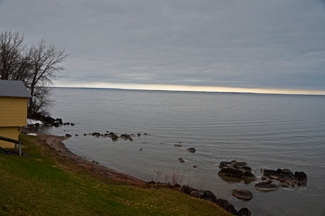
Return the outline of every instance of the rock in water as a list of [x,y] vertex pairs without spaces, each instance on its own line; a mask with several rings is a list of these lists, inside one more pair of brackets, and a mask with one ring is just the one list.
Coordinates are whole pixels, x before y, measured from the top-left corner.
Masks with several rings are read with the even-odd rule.
[[187,148],[186,150],[192,153],[195,153],[196,151],[196,149],[194,148]]
[[222,168],[224,169],[220,170],[218,174],[224,176],[239,177],[241,177],[243,174],[243,172],[237,169],[231,168]]
[[235,189],[231,191],[232,195],[240,199],[248,200],[252,199],[253,195],[250,191],[242,189]]
[[220,162],[219,168],[230,167],[232,166],[230,162],[225,161],[221,161],[223,162]]
[[278,190],[279,188],[279,186],[277,185],[265,182],[263,182],[255,184],[254,188],[259,191],[271,191]]
[[255,180],[257,179],[255,175],[250,172],[245,172],[241,177],[241,178],[254,181]]
[[180,161],[178,162],[184,163],[185,161],[181,158],[177,159]]
[[250,210],[246,208],[244,208],[240,209],[237,213],[237,216],[251,216],[251,214]]

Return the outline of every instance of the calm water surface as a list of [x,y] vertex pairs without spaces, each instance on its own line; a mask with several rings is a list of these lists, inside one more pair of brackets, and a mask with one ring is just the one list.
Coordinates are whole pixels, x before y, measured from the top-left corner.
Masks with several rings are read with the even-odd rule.
[[[97,89],[75,89],[55,88],[53,97],[57,102],[52,111],[53,116],[62,118],[66,122],[74,122],[76,126],[42,127],[42,132],[59,135],[69,133],[74,135],[64,143],[75,153],[88,159],[97,161],[103,165],[145,180],[157,180],[164,181],[166,173],[170,174],[173,169],[184,176],[182,184],[189,184],[195,188],[212,190],[217,197],[229,200],[237,210],[243,207],[249,208],[254,215],[325,215],[325,156],[325,96],[303,96],[236,94],[182,92],[138,91]],[[262,193],[254,190],[255,183],[260,182],[260,168],[274,169],[287,167],[293,171],[304,171],[309,179],[307,187],[282,188],[274,192]],[[220,161],[245,161],[259,179],[249,184],[242,182],[227,182],[218,176]],[[126,133],[130,134],[145,133],[149,135],[135,136],[133,142],[121,140],[114,142],[109,138],[86,136],[82,134],[96,132],[105,133],[110,130],[119,134]],[[237,188],[250,190],[254,196],[250,201],[242,201],[231,196],[231,190]],[[191,146],[198,150],[194,154],[185,150]],[[181,164],[177,159],[181,157],[187,162]],[[179,143],[183,147],[175,147]]]

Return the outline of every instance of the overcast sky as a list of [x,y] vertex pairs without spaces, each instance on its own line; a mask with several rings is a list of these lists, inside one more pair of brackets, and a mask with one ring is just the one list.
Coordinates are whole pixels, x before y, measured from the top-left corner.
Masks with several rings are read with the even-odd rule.
[[325,91],[325,0],[275,0],[269,1],[259,0],[151,0],[53,0],[49,1],[39,0],[0,0],[0,31],[10,30],[24,33],[26,44],[35,44],[43,38],[50,44],[65,48],[70,55],[64,64],[65,70],[57,74],[55,86],[91,86],[107,83],[107,87],[123,84],[151,84],[174,85],[215,86],[247,88],[258,88],[316,90]]

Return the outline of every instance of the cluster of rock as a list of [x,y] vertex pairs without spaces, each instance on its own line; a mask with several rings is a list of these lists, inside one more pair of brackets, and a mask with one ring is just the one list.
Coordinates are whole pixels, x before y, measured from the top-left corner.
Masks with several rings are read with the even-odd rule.
[[61,118],[57,118],[55,119],[49,116],[46,117],[45,116],[42,120],[43,124],[48,126],[52,126],[59,127],[61,125],[69,125],[73,126],[76,124],[68,122],[64,123],[63,122]]
[[[193,148],[187,148],[186,150],[192,153],[195,153],[196,151],[196,149],[192,147]],[[183,163],[186,161],[180,157],[179,159],[178,157],[178,161],[182,163]],[[174,146],[180,147],[183,145],[174,144],[176,145]],[[199,166],[195,165],[192,167],[196,168]]]
[[[275,170],[261,169],[263,175],[261,179],[265,182],[260,182],[255,184],[254,188],[259,191],[272,191],[277,190],[281,187],[278,186],[287,187],[291,186],[294,187],[296,186],[299,187],[307,186],[307,181],[308,181],[306,173],[302,172],[295,172],[295,174],[289,169],[279,169]],[[247,166],[247,162],[238,162],[234,160],[230,162],[225,161],[221,162],[219,166],[221,169],[218,174],[219,176],[223,176],[239,178],[245,180],[255,181],[257,179],[255,175],[251,173],[251,168]],[[252,197],[251,192],[244,190],[240,189],[236,189],[232,191],[232,195],[238,198],[245,199],[251,199]],[[279,181],[278,185],[271,183],[275,181]]]
[[219,166],[221,169],[218,173],[219,176],[225,176],[239,178],[246,180],[253,181],[257,179],[255,175],[251,172],[252,170],[247,164],[246,162],[238,162],[235,160],[234,160],[230,162],[224,161],[222,163],[221,161]]
[[208,190],[198,190],[191,187],[187,185],[183,185],[181,188],[181,192],[189,195],[193,197],[194,197],[206,200],[216,204],[227,211],[229,213],[240,216],[250,216],[251,214],[250,210],[246,209],[248,208],[243,208],[238,211],[235,209],[234,205],[230,203],[226,200],[222,199],[217,199],[216,195],[212,192]]
[[[109,137],[114,141],[118,140],[120,138],[126,140],[133,141],[133,138],[131,138],[137,135],[131,134],[123,134],[119,136],[113,132],[106,131],[105,135],[98,132],[88,133],[90,134],[84,133],[83,135],[85,136],[90,135],[88,136],[93,136],[98,138],[99,137]],[[65,136],[68,138],[72,136],[71,134],[66,134]],[[140,132],[139,134],[138,132],[137,136],[141,136]],[[144,135],[147,135],[147,133],[144,133]],[[75,134],[75,136],[78,136],[78,134]]]
[[263,174],[262,178],[265,182],[270,183],[274,181],[279,181],[278,185],[284,187],[290,187],[288,186],[296,187],[294,186],[300,187],[307,186],[307,181],[308,181],[306,173],[302,172],[297,172],[296,170],[295,174],[289,169],[279,169],[275,170],[261,169],[261,171]]

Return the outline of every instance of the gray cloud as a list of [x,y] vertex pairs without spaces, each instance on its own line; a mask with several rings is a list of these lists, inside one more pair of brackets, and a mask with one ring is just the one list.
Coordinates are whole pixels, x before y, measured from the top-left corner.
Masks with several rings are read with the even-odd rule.
[[27,43],[35,43],[42,38],[58,46],[64,46],[71,55],[65,64],[66,70],[57,76],[57,81],[76,83],[85,81],[94,82],[195,85],[261,88],[289,88],[325,90],[325,40],[325,8],[324,1],[317,0],[257,1],[250,0],[236,1],[205,1],[183,0],[175,1],[167,0],[161,1],[133,0],[119,1],[81,0],[77,2],[59,0],[51,1],[32,0],[28,1],[18,0],[0,1],[0,30],[10,29],[24,32]]

